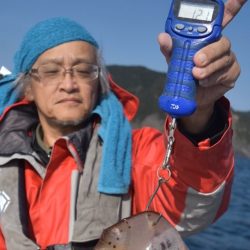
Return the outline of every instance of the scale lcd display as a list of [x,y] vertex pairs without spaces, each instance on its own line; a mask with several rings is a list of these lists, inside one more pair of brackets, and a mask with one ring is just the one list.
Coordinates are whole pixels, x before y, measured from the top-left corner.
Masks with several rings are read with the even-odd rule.
[[180,8],[178,13],[178,17],[182,18],[186,18],[194,20],[198,20],[211,22],[213,17],[214,9],[215,9],[214,5],[203,4],[197,3],[192,3],[184,1],[183,0],[180,4]]

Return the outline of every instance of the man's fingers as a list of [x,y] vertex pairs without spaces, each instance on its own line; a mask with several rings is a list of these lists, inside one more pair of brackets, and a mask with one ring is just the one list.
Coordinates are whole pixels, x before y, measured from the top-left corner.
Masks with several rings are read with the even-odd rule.
[[218,59],[211,63],[205,67],[194,67],[193,70],[193,74],[196,79],[201,80],[206,78],[218,71],[225,68],[229,68],[234,62],[236,60],[234,55],[231,51],[230,53],[225,54]]
[[229,40],[225,37],[222,37],[221,39],[201,49],[200,51],[195,54],[194,58],[194,62],[197,67],[204,67],[213,62],[219,59],[226,54],[229,54],[230,52],[231,44]]
[[158,42],[160,46],[160,49],[163,54],[165,57],[168,63],[169,61],[171,56],[172,48],[172,40],[169,34],[165,33],[160,33],[158,36]]
[[222,26],[225,27],[227,26],[230,21],[234,18],[243,6],[247,1],[248,0],[229,0],[225,3],[224,16]]
[[[228,63],[230,64],[223,66],[225,67],[220,67],[220,70],[216,71],[216,69],[213,74],[208,74],[210,75],[206,78],[202,78],[199,82],[201,86],[206,87],[210,87],[216,85],[216,86],[221,85],[225,86],[228,90],[232,88],[233,88],[236,81],[240,74],[240,67],[236,59],[234,54],[233,54],[228,57],[230,62]],[[212,71],[217,68],[215,67],[211,66],[209,66],[207,70]],[[220,59],[222,60],[220,62],[216,61],[215,64],[219,63],[223,64],[224,59]]]

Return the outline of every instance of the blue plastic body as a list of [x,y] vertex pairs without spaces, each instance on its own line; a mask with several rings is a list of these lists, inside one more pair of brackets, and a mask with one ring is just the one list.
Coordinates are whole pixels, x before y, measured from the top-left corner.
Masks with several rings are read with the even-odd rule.
[[[158,102],[160,109],[167,113],[173,117],[177,118],[191,115],[196,109],[196,86],[197,82],[192,73],[192,70],[194,66],[193,58],[196,52],[205,46],[219,39],[221,35],[224,10],[224,4],[222,0],[173,0],[170,9],[168,17],[166,21],[165,31],[170,34],[173,40],[173,49],[171,58],[168,69],[166,83],[162,94],[159,98]],[[214,7],[214,15],[211,21],[194,20],[189,18],[178,18],[177,15],[181,2],[199,4],[212,4]]]

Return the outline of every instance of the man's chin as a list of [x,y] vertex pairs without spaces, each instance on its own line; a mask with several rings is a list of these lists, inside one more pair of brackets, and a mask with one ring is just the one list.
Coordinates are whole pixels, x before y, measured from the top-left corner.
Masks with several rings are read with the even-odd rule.
[[70,126],[74,127],[79,125],[83,122],[84,122],[85,119],[83,118],[79,119],[51,119],[51,123],[53,123],[55,125],[62,127],[70,127]]

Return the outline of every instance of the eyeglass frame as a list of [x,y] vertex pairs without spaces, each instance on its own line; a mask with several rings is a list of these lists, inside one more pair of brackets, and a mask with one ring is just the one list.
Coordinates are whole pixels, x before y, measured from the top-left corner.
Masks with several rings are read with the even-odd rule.
[[[57,78],[64,77],[59,80],[58,79],[58,84],[62,82],[65,77],[67,73],[70,73],[71,77],[74,77],[75,80],[76,72],[77,72],[74,67],[75,67],[81,64],[86,64],[91,66],[94,67],[94,71],[92,72],[96,72],[96,74],[95,78],[91,79],[89,79],[89,81],[93,81],[97,79],[99,77],[101,69],[100,66],[99,66],[95,64],[85,62],[81,62],[81,63],[75,65],[70,68],[66,68],[63,66],[55,63],[55,65],[56,65],[62,69],[63,69],[63,71],[59,73],[62,74]],[[32,77],[33,75],[33,78],[35,73],[37,77],[38,77],[41,82],[43,82],[43,76],[42,78],[39,74],[39,68],[45,65],[39,65],[39,66],[35,68],[31,68],[26,74],[27,74]],[[87,80],[85,79],[80,79],[83,80]],[[80,76],[78,79],[79,80]]]

